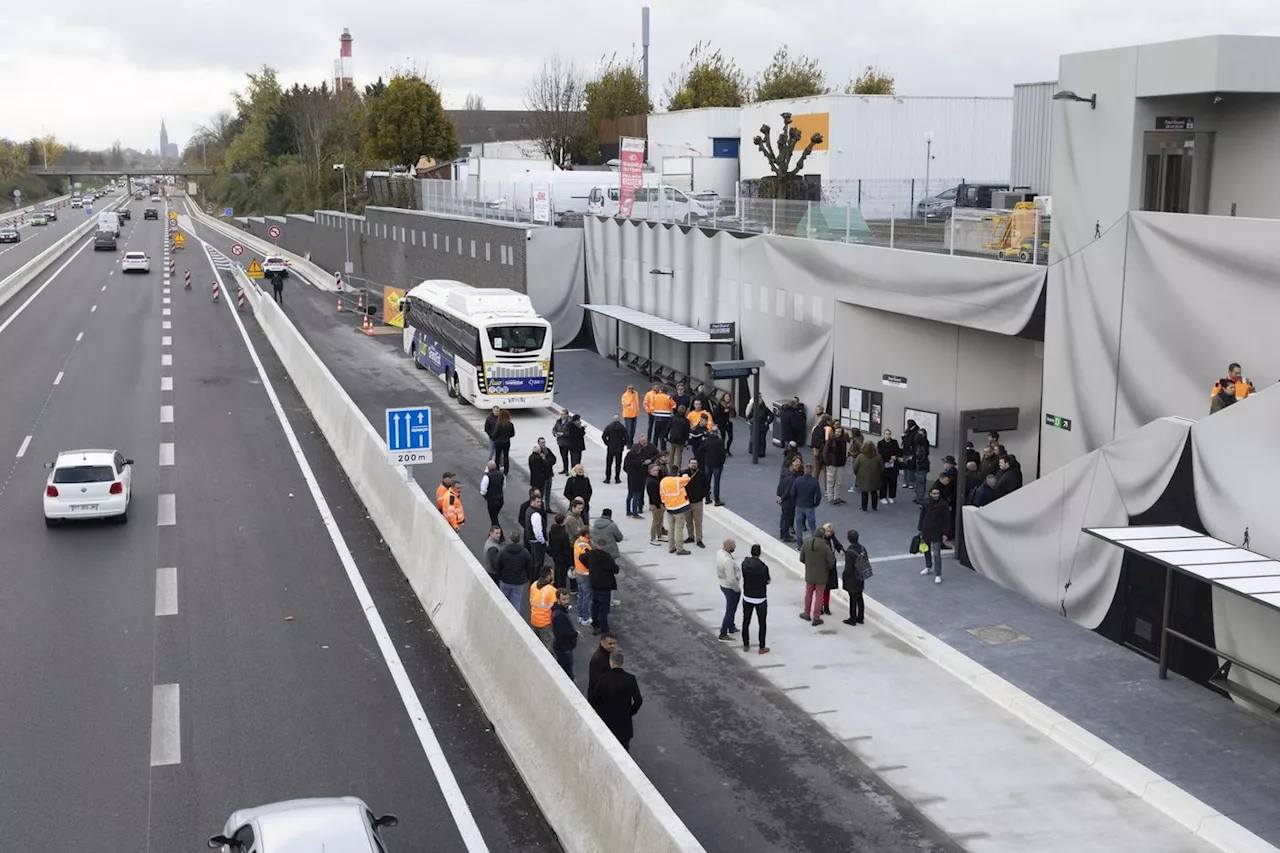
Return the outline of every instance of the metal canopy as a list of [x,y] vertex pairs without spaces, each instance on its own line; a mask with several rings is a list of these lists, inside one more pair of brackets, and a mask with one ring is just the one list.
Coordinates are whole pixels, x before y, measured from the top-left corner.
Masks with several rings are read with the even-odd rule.
[[1262,555],[1180,526],[1140,527],[1081,528],[1084,532],[1102,540],[1119,546],[1128,552],[1162,565],[1166,572],[1163,617],[1160,634],[1159,678],[1167,677],[1169,637],[1176,638],[1227,661],[1211,681],[1275,714],[1280,708],[1276,703],[1227,679],[1232,663],[1278,685],[1280,678],[1218,649],[1206,645],[1171,627],[1173,588],[1173,576],[1175,572],[1207,582],[1212,586],[1280,612],[1280,562]]
[[683,325],[657,316],[621,306],[604,304],[581,304],[583,309],[596,314],[681,343],[690,344],[726,344],[733,345],[734,341],[714,340],[708,332]]

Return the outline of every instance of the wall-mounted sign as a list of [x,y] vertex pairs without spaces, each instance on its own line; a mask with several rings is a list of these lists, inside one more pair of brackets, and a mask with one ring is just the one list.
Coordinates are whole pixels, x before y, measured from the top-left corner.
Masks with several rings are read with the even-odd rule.
[[889,374],[884,374],[882,378],[882,384],[889,387],[904,389],[908,388],[908,381],[906,377]]
[[1072,427],[1072,422],[1070,419],[1046,413],[1045,416],[1045,425],[1051,427],[1061,429],[1065,431],[1071,431]]
[[882,434],[883,396],[882,392],[868,391],[841,385],[839,404],[839,424],[847,429],[859,429],[863,434],[878,435]]
[[939,413],[927,410],[922,410],[906,407],[904,411],[904,432],[908,421],[914,421],[919,429],[925,430],[931,447],[938,447],[938,427]]
[[1157,116],[1155,126],[1157,130],[1180,131],[1195,131],[1195,118],[1192,116]]
[[533,194],[533,221],[536,223],[550,224],[551,218],[549,187],[543,185],[535,188]]
[[723,322],[721,323],[711,323],[709,327],[709,335],[713,341],[718,341],[731,342],[736,341],[736,322]]

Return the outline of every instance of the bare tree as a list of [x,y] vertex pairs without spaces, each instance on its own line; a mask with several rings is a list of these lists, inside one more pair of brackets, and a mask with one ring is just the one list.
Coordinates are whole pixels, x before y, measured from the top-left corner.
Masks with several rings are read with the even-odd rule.
[[465,98],[463,108],[464,110],[473,111],[485,110],[483,96],[477,93],[468,93]]
[[544,155],[558,167],[567,168],[581,149],[586,128],[585,103],[587,78],[573,61],[556,54],[544,60],[526,90],[524,104],[531,114],[527,120],[528,130]]

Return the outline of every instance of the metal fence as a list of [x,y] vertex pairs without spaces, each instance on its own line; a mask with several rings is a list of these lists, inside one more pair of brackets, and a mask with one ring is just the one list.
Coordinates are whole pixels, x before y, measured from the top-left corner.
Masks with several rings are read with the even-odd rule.
[[[670,199],[666,194],[650,203],[638,203],[630,218],[744,233],[769,234],[928,252],[1046,264],[1050,237],[1050,219],[1041,212],[928,207],[929,217],[920,205],[925,189],[924,181],[876,179],[823,182],[819,197],[808,201],[761,198],[753,182],[739,181],[735,198],[693,194],[699,206],[695,212],[688,203]],[[453,181],[421,180],[424,211],[491,220],[534,223],[534,200],[522,196],[529,191],[528,182],[465,184]],[[586,206],[580,211],[549,211],[554,225],[580,224]],[[928,186],[931,196],[957,184],[959,179],[932,179]]]

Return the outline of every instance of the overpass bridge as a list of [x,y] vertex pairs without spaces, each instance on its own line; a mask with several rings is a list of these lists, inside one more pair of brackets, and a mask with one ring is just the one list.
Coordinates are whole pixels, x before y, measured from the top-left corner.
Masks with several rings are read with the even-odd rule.
[[50,166],[27,166],[28,174],[43,176],[61,176],[79,178],[128,176],[129,177],[148,177],[156,175],[168,175],[186,177],[211,176],[214,170],[205,167],[191,166],[118,167],[79,165],[54,165]]

